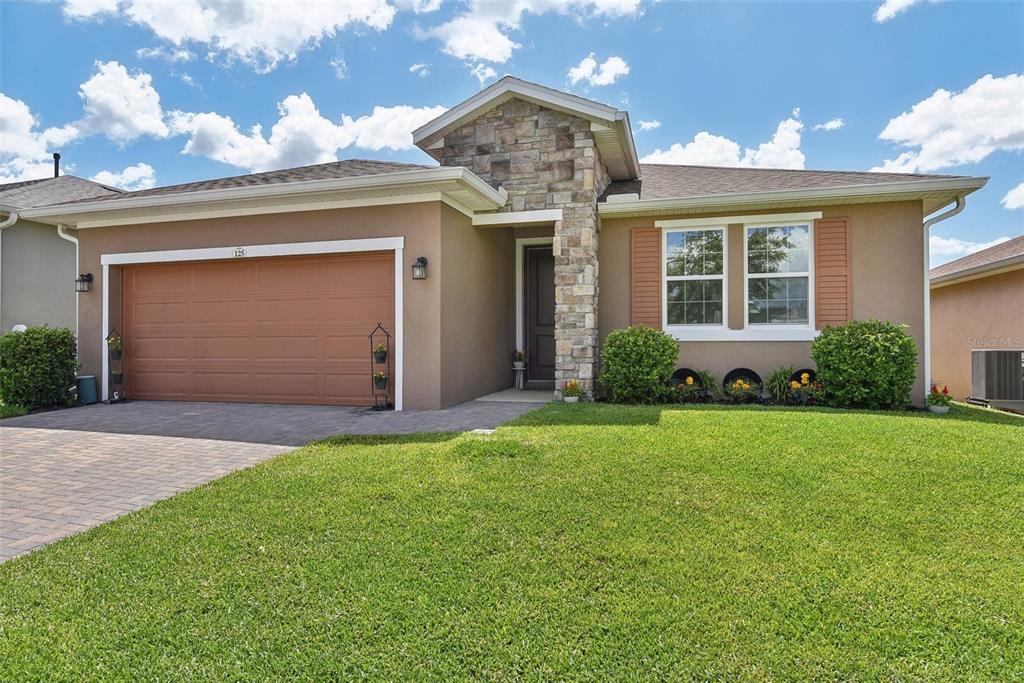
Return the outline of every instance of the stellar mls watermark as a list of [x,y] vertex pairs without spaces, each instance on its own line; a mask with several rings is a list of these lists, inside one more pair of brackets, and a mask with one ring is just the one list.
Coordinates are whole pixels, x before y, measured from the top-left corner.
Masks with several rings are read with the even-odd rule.
[[987,336],[983,337],[967,336],[967,343],[970,348],[979,349],[1024,349],[1024,336],[1018,335],[1008,335],[1004,336]]

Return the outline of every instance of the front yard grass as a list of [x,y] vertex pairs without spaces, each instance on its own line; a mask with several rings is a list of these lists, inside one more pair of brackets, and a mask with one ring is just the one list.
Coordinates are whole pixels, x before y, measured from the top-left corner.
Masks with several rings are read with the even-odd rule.
[[486,679],[691,680],[1015,680],[1024,675],[1024,419],[962,408],[936,416],[708,406],[684,408],[551,405],[487,436],[469,434],[341,439],[314,444],[0,566],[0,680]]

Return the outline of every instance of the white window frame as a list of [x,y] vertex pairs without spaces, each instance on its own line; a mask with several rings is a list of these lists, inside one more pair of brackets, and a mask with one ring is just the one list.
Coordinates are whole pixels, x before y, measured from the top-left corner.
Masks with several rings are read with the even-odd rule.
[[[728,226],[717,220],[703,225],[691,225],[662,229],[660,256],[660,272],[662,296],[662,329],[678,339],[693,339],[713,334],[719,334],[728,328]],[[667,275],[667,244],[669,235],[674,233],[695,232],[705,232],[717,229],[722,232],[723,264],[722,275],[672,276]],[[720,279],[722,283],[722,321],[719,325],[715,323],[697,324],[668,324],[668,282],[707,280],[709,279]]]
[[[815,333],[815,314],[814,239],[814,220],[777,220],[745,223],[743,227],[743,273],[744,329],[749,329],[769,331],[773,330]],[[751,323],[749,319],[749,282],[751,278],[765,278],[768,277],[808,277],[808,320],[806,324],[772,323]],[[749,270],[748,251],[749,231],[753,229],[804,226],[808,226],[808,271],[771,274],[767,273],[751,274]]]

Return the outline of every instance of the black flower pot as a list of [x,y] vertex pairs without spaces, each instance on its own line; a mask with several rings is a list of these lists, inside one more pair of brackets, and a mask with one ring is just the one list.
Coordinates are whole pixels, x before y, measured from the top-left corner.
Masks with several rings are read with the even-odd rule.
[[373,380],[374,388],[378,390],[386,390],[388,386],[388,380],[387,376],[382,378],[374,378]]
[[111,380],[112,384],[117,385],[121,385],[123,382],[123,373],[117,372],[111,373]]
[[122,350],[110,350],[110,359],[116,361],[121,360],[122,354]]
[[373,351],[373,356],[374,362],[378,364],[382,364],[387,362],[388,353],[387,350],[381,351],[377,351]]

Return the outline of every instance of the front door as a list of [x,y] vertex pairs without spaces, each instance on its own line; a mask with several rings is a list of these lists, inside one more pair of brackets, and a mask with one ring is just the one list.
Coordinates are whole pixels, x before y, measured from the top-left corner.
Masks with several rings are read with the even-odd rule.
[[532,383],[553,383],[555,378],[555,332],[554,259],[551,245],[524,246],[524,283],[525,342],[527,358],[527,380]]

